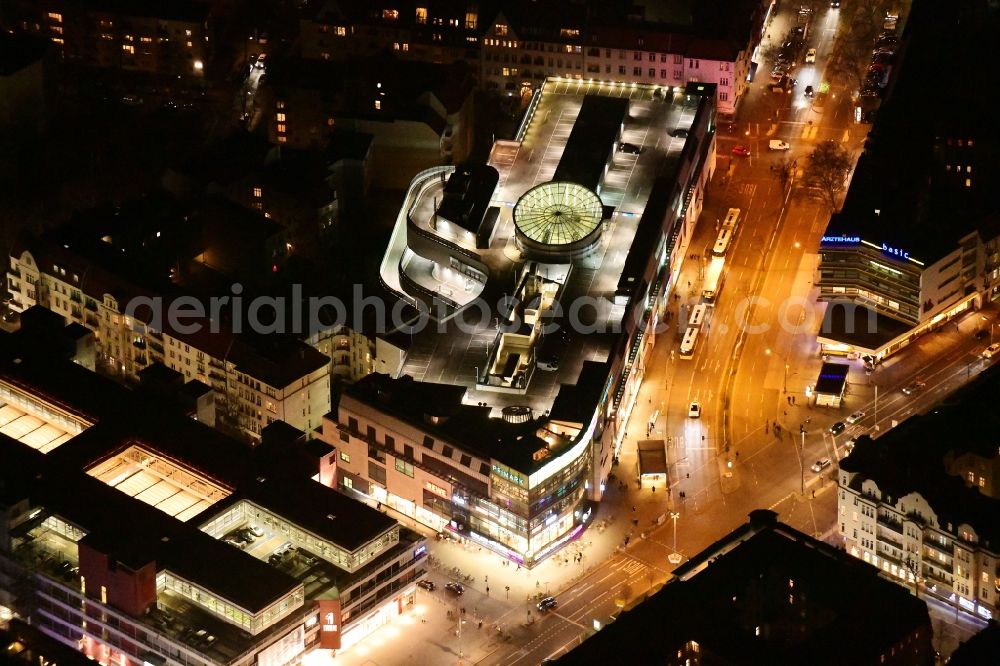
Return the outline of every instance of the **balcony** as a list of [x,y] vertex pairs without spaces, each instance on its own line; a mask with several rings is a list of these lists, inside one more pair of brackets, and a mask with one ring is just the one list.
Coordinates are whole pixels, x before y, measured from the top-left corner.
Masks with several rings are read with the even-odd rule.
[[888,529],[892,530],[900,535],[904,535],[902,524],[894,520],[887,516],[879,515],[877,518],[877,524]]
[[89,327],[95,329],[99,327],[99,323],[98,319],[95,315],[88,313],[84,319],[85,324]]
[[96,312],[98,308],[96,301],[92,299],[87,299],[84,307],[92,312]]
[[82,303],[82,299],[80,293],[76,291],[73,291],[70,295],[69,299],[73,302],[78,303]]
[[163,345],[159,343],[151,340],[148,344],[149,349],[153,352],[161,356],[164,354],[164,350]]
[[942,563],[938,560],[929,558],[925,556],[923,560],[925,566],[945,572],[949,575],[953,573],[953,569],[951,565]]
[[924,577],[928,580],[933,581],[947,585],[951,586],[952,582],[947,576],[937,572],[933,569],[927,568],[924,573]]
[[900,551],[904,551],[904,547],[901,541],[896,539],[894,534],[881,533],[877,535],[877,539],[881,542],[885,543],[895,548]]
[[953,548],[950,544],[947,546],[943,545],[935,539],[931,538],[922,540],[924,545],[948,556],[949,558],[953,556]]

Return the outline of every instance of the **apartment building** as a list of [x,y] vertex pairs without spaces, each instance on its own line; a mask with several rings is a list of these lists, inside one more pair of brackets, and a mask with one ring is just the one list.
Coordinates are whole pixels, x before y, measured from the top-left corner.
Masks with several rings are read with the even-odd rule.
[[352,3],[323,0],[310,4],[300,23],[304,58],[335,60],[388,50],[404,59],[448,64],[459,60],[477,64],[480,86],[527,99],[547,77],[562,77],[571,79],[649,84],[680,88],[692,81],[716,85],[718,113],[731,116],[746,89],[771,3],[754,0],[732,3],[692,3],[685,17],[660,15],[658,7],[636,4],[626,9],[616,3],[513,0],[504,2],[439,1]]
[[[11,309],[21,312],[38,304],[95,333],[97,371],[135,383],[141,370],[157,362],[183,374],[185,381],[198,380],[215,390],[220,421],[258,442],[262,428],[280,419],[308,433],[317,427],[330,406],[329,357],[300,341],[284,336],[253,336],[248,332],[234,333],[230,324],[202,312],[201,326],[169,326],[169,308],[173,299],[187,295],[163,276],[156,280],[119,261],[115,252],[138,251],[139,246],[155,256],[155,243],[173,230],[164,220],[154,220],[152,228],[139,233],[138,245],[109,234],[89,245],[80,235],[35,237],[23,234],[12,248],[7,278]],[[154,314],[150,306],[160,302],[163,311]]]
[[401,59],[447,64],[460,60],[477,61],[481,32],[480,18],[495,10],[493,1],[457,0],[407,0],[400,2],[374,2],[358,3],[339,0],[312,0],[303,7],[300,19],[300,39],[303,57],[310,59],[337,60],[371,55],[389,49]]
[[94,374],[18,334],[0,340],[0,612],[27,618],[37,630],[96,661],[134,666],[146,663],[201,665],[285,664],[297,661],[314,648],[346,650],[412,605],[425,551],[423,539],[384,515],[316,481],[335,467],[332,449],[307,445],[303,433],[287,427],[266,429],[262,446],[253,449]]
[[[927,54],[927,49],[950,49],[972,62],[988,56],[986,42],[997,27],[996,15],[987,12],[975,26],[976,36],[956,29],[958,10],[952,6],[916,3],[908,23],[896,79],[885,100],[855,168],[842,209],[832,216],[820,244],[817,283],[820,301],[829,302],[819,338],[824,353],[866,353],[881,358],[904,347],[919,336],[1000,297],[1000,226],[996,196],[992,189],[1000,165],[995,156],[998,137],[992,122],[995,110],[977,95],[974,74],[955,71]],[[944,110],[931,110],[925,102],[924,84],[930,75],[949,78],[956,92]]]
[[171,78],[174,84],[201,84],[204,79],[205,66],[211,56],[212,3],[195,0],[173,0],[152,4],[100,0],[95,2],[80,0],[45,0],[41,2],[13,2],[9,21],[25,31],[46,37],[64,62],[99,68],[153,74]]
[[876,440],[861,437],[850,455],[841,461],[838,476],[838,526],[848,553],[881,570],[885,577],[987,620],[996,618],[1000,605],[1000,500],[997,496],[997,470],[1000,466],[1000,451],[991,435],[995,428],[992,404],[1000,379],[994,368],[931,411],[909,419]]
[[718,114],[731,117],[748,85],[754,52],[759,42],[762,17],[757,15],[761,3],[747,2],[734,9],[734,13],[749,11],[742,33],[735,37],[711,37],[711,30],[700,36],[657,26],[602,24],[583,15],[574,17],[572,9],[554,5],[540,20],[533,5],[502,11],[483,34],[481,51],[481,82],[486,87],[526,98],[547,77],[656,85],[666,88],[679,88],[693,82],[715,84]]

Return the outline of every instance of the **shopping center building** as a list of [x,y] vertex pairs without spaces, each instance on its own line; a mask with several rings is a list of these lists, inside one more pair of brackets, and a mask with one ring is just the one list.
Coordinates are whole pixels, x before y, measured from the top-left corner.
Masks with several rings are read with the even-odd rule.
[[[995,29],[995,18],[978,25],[979,37],[956,31],[956,9],[933,3],[915,4],[903,36],[894,77],[853,175],[842,211],[834,214],[820,244],[819,300],[828,302],[819,338],[824,354],[860,353],[882,358],[901,349],[921,335],[1000,296],[1000,212],[994,187],[1000,175],[996,149],[998,136],[993,119],[996,109],[981,96],[978,76],[970,71],[959,71],[932,55],[944,51],[956,54],[953,59],[971,63],[989,57],[988,42]],[[927,80],[949,81],[949,101],[943,108],[927,103]]]
[[279,421],[266,427],[256,447],[225,436],[141,392],[128,390],[19,333],[0,337],[0,614],[21,616],[44,633],[101,663],[134,666],[145,664],[252,664],[276,666],[295,662],[313,648],[344,650],[398,615],[414,602],[416,580],[423,572],[424,540],[395,520],[323,484],[335,478],[334,450]]
[[536,95],[514,140],[496,142],[488,164],[441,167],[416,175],[381,265],[381,281],[405,303],[424,312],[426,326],[414,332],[401,379],[375,373],[346,390],[335,413],[324,419],[322,439],[338,449],[338,487],[371,502],[378,501],[436,530],[449,529],[530,567],[581,531],[600,500],[672,288],[703,203],[705,187],[715,167],[715,94],[711,85],[693,83],[684,89],[549,79]]

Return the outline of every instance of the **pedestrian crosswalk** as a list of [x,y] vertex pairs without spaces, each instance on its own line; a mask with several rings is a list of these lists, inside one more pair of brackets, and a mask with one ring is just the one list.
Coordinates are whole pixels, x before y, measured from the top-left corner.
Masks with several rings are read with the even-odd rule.
[[637,560],[630,559],[622,566],[621,570],[629,576],[642,572],[647,568],[647,565],[642,562]]

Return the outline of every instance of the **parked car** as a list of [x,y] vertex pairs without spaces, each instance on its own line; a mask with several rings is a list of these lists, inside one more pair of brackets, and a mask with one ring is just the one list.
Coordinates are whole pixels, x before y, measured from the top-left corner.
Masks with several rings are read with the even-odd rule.
[[991,358],[999,352],[1000,352],[1000,343],[993,343],[983,351],[981,355],[982,357],[987,359]]
[[831,461],[827,458],[825,458],[815,462],[811,467],[811,470],[816,473],[822,472],[823,470],[831,465]]
[[832,425],[829,429],[829,433],[833,435],[839,434],[845,430],[846,426],[844,422],[838,421]]
[[912,395],[920,391],[925,387],[925,383],[920,381],[914,381],[902,388],[902,393],[907,396]]
[[436,589],[436,585],[432,581],[424,579],[422,579],[417,582],[418,586],[427,591],[432,592]]
[[816,63],[816,58],[817,52],[815,48],[811,48],[806,51],[805,57],[805,63]]
[[700,418],[700,405],[698,401],[692,401],[689,406],[689,418]]
[[854,424],[861,420],[865,417],[866,413],[860,410],[850,414],[846,419],[847,424]]
[[686,138],[689,134],[689,129],[677,128],[670,132],[670,136],[677,138]]
[[450,582],[445,585],[445,589],[452,594],[456,596],[460,596],[464,594],[464,588],[460,583]]
[[247,530],[241,529],[233,533],[233,537],[238,540],[239,540],[248,545],[253,543],[255,541],[255,537]]
[[737,145],[731,151],[733,155],[740,156],[749,156],[751,153],[750,149],[746,146],[742,145]]
[[234,536],[229,535],[223,538],[224,542],[230,545],[238,548],[242,550],[246,548],[246,543],[238,539]]
[[643,151],[642,147],[636,145],[631,143],[623,142],[618,146],[619,151],[629,154],[639,155]]
[[252,535],[259,538],[265,535],[262,529],[256,525],[250,525],[246,528]]
[[787,142],[779,140],[770,140],[768,146],[769,150],[785,151],[790,149],[790,146]]
[[555,609],[558,605],[557,600],[552,596],[548,596],[540,601],[537,605],[538,610],[543,612]]

